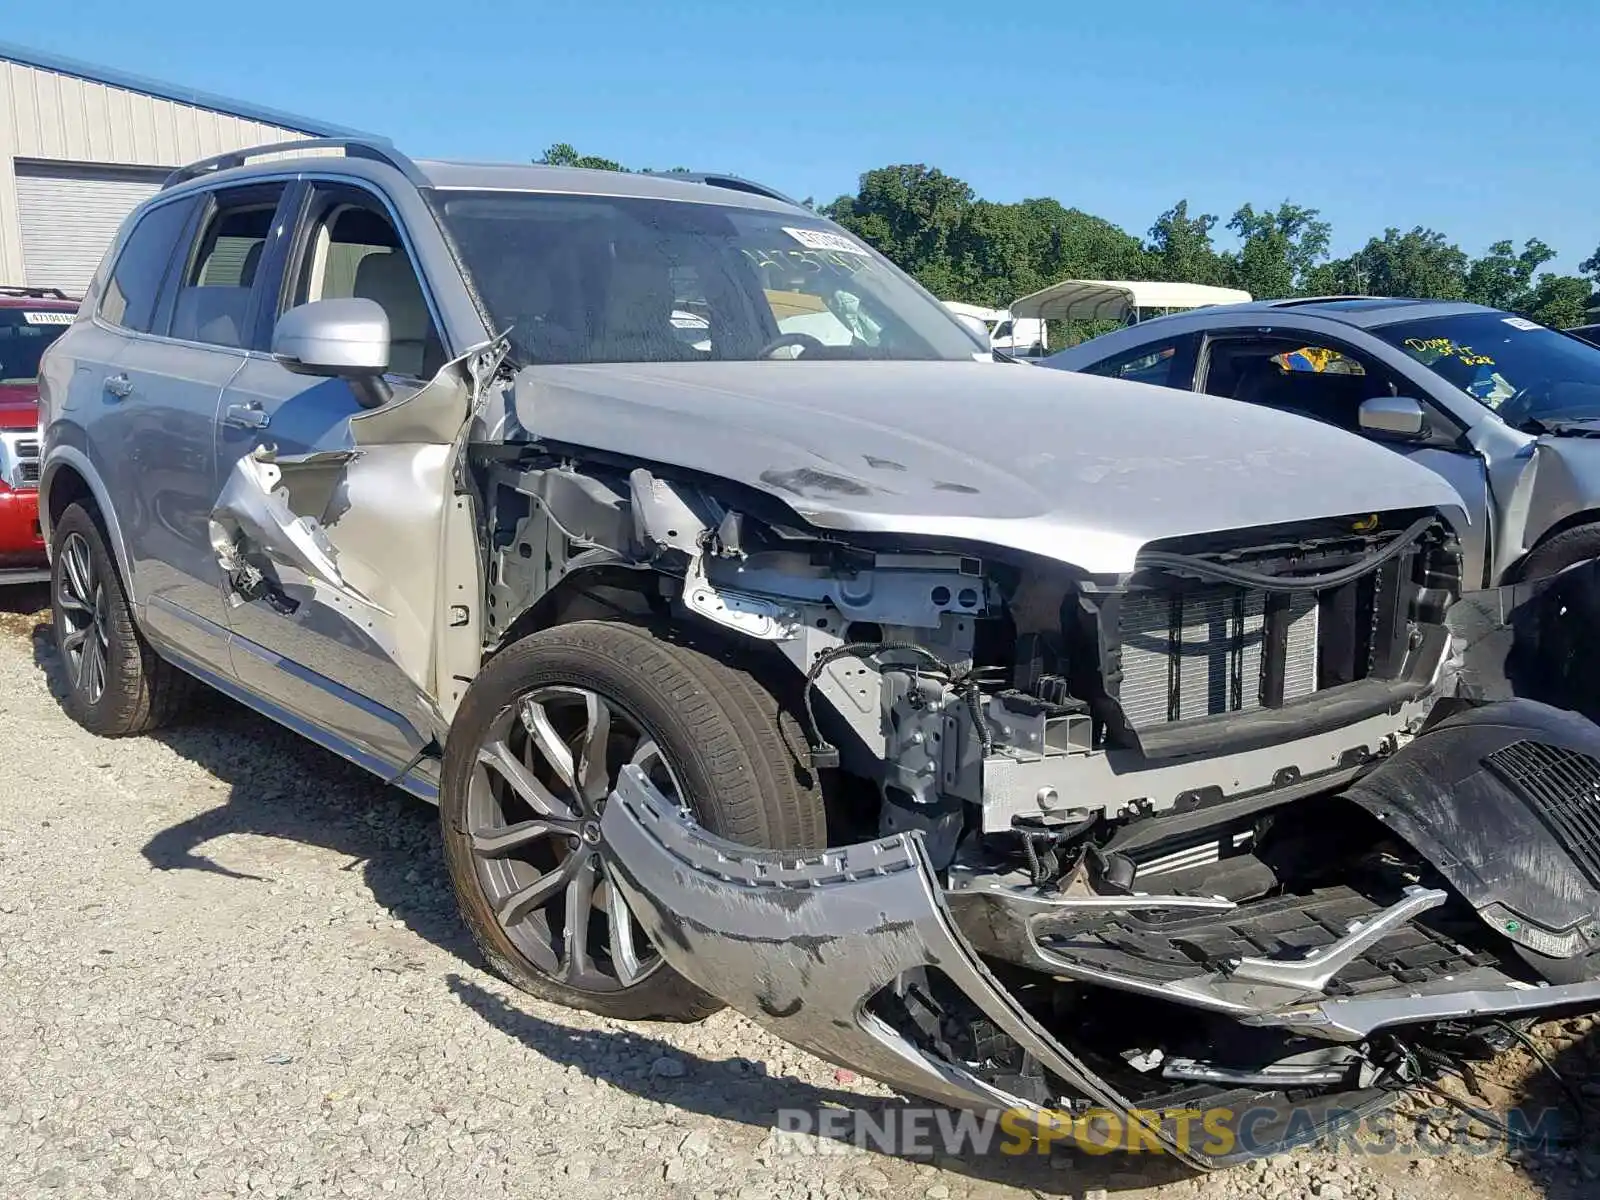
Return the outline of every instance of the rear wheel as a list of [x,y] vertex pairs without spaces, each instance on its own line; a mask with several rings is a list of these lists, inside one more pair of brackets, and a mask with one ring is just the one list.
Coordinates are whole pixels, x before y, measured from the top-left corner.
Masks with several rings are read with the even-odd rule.
[[791,748],[804,745],[791,712],[745,670],[714,652],[685,645],[635,625],[582,621],[536,633],[497,655],[472,684],[453,725],[445,756],[441,808],[446,857],[464,917],[489,962],[512,983],[545,999],[623,1019],[699,1019],[721,1005],[677,974],[658,955],[609,878],[602,854],[601,813],[624,764],[642,767],[658,788],[710,831],[744,844],[769,849],[818,848],[826,843],[821,794]]
[[120,577],[99,525],[87,510],[76,503],[67,508],[52,530],[52,613],[57,642],[65,669],[67,689],[63,707],[81,725],[100,736],[117,737],[146,733],[171,719],[188,693],[188,676],[156,655],[136,627]]

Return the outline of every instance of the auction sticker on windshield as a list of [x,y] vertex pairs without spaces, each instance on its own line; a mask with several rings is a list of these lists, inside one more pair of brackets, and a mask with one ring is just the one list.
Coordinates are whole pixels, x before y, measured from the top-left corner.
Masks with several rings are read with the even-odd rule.
[[826,231],[792,227],[783,227],[784,231],[808,249],[865,255],[869,252],[862,246],[846,236]]
[[24,315],[25,324],[34,325],[71,325],[75,318],[75,314],[70,312],[48,311],[26,311]]
[[1537,323],[1522,317],[1512,316],[1503,319],[1503,323],[1516,329],[1524,331],[1533,331],[1543,328]]

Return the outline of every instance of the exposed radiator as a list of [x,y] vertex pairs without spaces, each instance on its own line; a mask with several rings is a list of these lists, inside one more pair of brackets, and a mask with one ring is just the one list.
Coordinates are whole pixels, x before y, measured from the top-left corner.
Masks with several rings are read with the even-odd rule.
[[[1266,593],[1218,585],[1183,592],[1143,591],[1125,594],[1121,604],[1122,677],[1119,701],[1128,723],[1137,730],[1177,720],[1255,709],[1261,707],[1266,601]],[[1318,606],[1315,594],[1291,595],[1283,667],[1285,702],[1313,693],[1317,686],[1318,640]]]

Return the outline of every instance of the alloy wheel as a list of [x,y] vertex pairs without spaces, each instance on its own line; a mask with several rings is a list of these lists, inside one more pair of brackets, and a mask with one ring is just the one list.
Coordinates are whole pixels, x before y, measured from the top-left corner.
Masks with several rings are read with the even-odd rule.
[[110,647],[106,590],[95,569],[93,555],[88,541],[79,533],[72,533],[63,541],[56,604],[62,622],[60,645],[74,688],[91,704],[97,704],[105,693]]
[[478,882],[505,935],[535,968],[564,985],[589,992],[614,992],[636,985],[662,965],[612,880],[601,850],[601,813],[625,763],[639,766],[668,797],[682,802],[680,785],[654,739],[622,707],[589,689],[553,685],[535,688],[501,711],[479,747],[467,796],[466,827]]

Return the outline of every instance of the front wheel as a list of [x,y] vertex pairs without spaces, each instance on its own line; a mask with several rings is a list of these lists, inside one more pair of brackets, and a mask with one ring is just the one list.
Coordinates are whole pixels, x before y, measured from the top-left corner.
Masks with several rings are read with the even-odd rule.
[[[1588,584],[1588,572],[1577,572],[1570,585],[1557,585],[1541,608],[1543,613],[1536,641],[1538,659],[1529,670],[1529,694],[1558,706],[1577,709],[1593,717],[1600,717],[1600,647],[1596,646],[1594,631],[1600,618],[1600,598]],[[1528,554],[1517,570],[1517,579],[1530,581],[1550,577],[1583,563],[1600,559],[1600,523],[1581,524],[1551,536]]]
[[743,844],[766,849],[813,849],[826,845],[822,800],[814,780],[792,749],[805,745],[789,708],[730,659],[630,624],[592,621],[559,626],[536,633],[495,656],[472,684],[454,721],[446,750],[440,798],[445,856],[463,915],[487,961],[510,982],[544,999],[622,1019],[698,1020],[721,1005],[674,972],[654,949],[608,877],[599,817],[624,765],[632,763],[707,829]]

